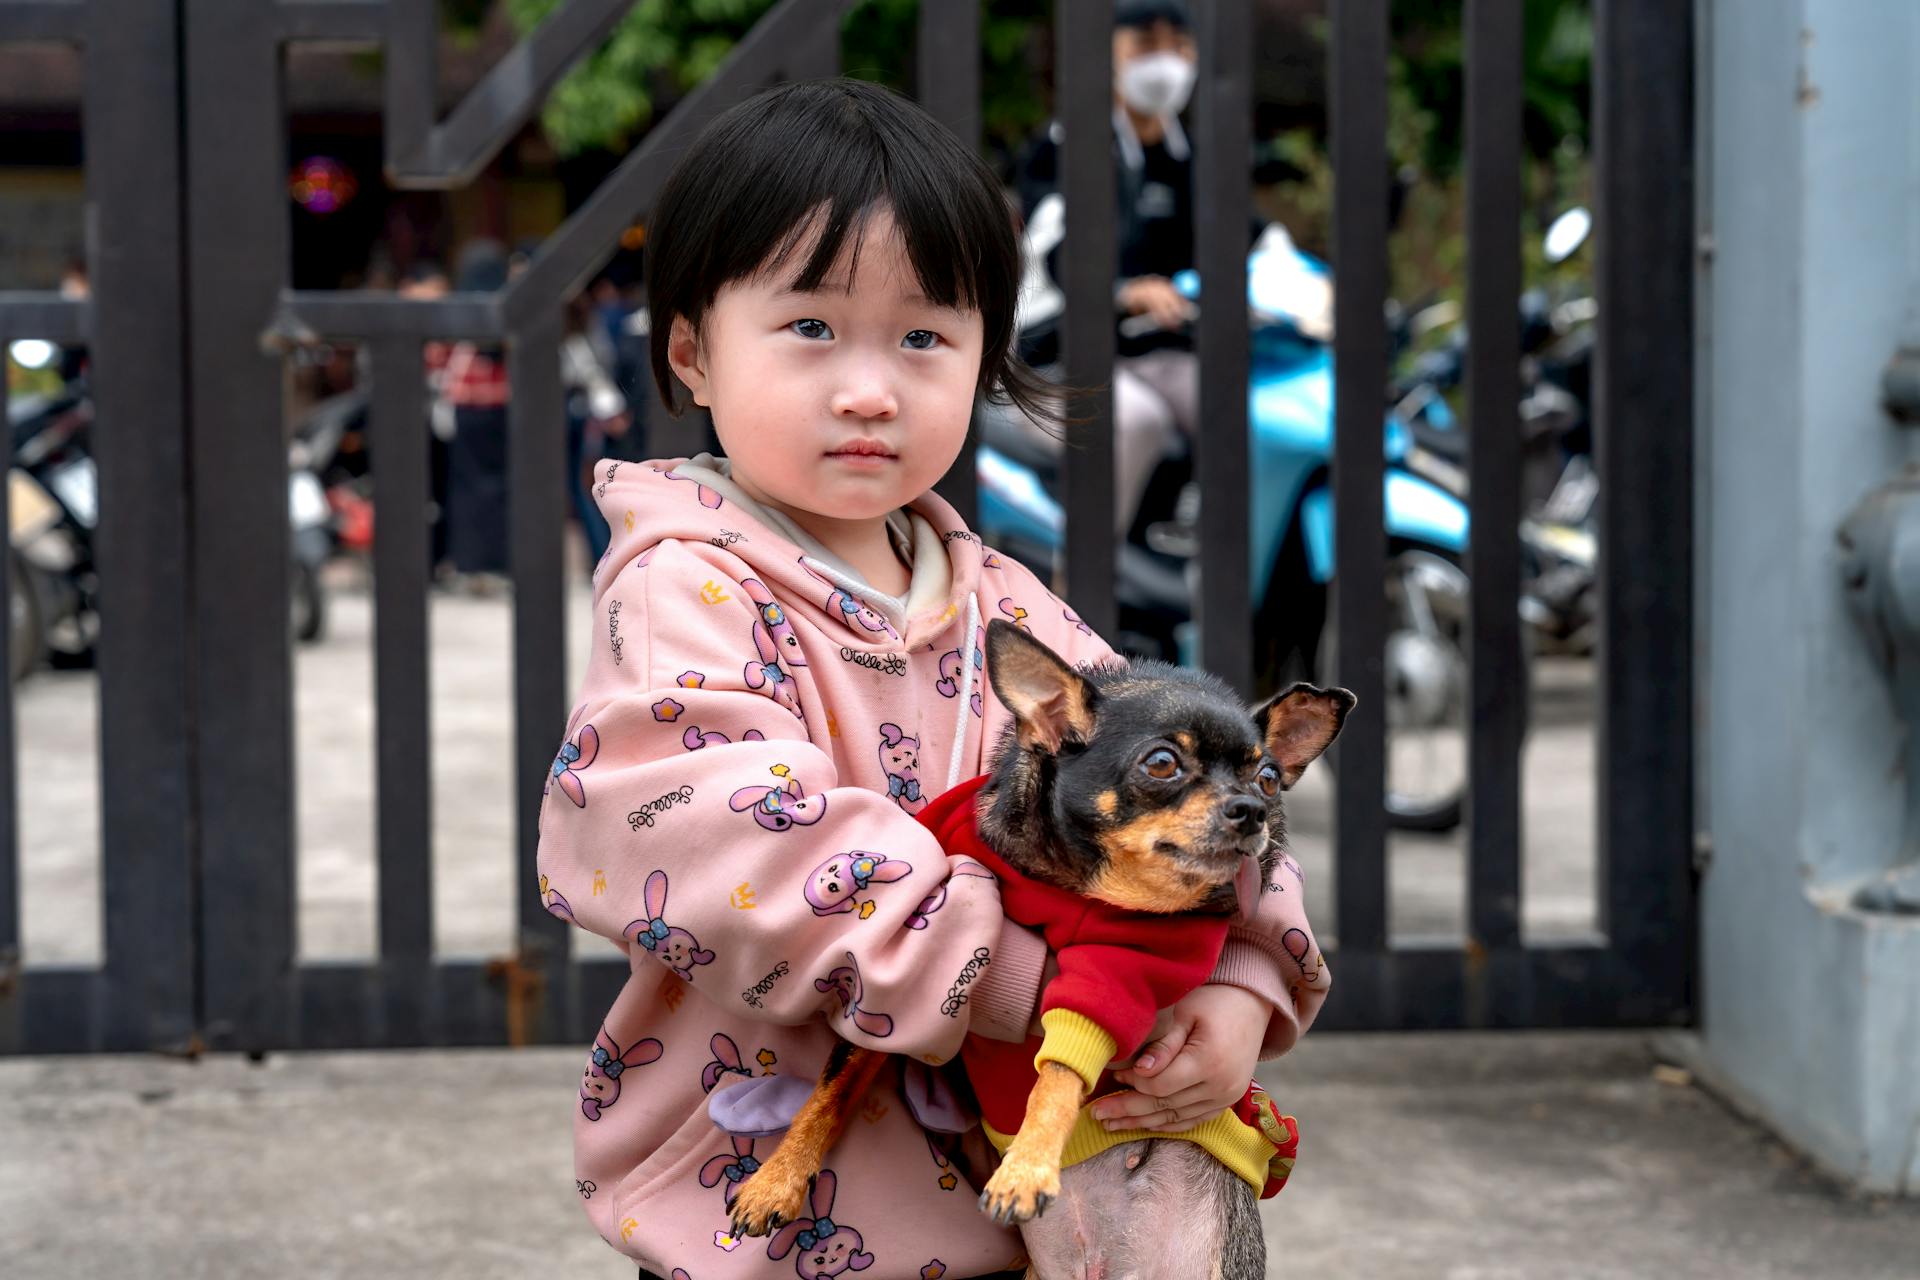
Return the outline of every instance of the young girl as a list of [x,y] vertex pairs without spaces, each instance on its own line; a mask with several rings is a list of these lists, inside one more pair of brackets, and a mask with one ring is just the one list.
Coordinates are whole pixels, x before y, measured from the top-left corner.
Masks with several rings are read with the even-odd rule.
[[[1027,1036],[1047,955],[1037,936],[1003,920],[996,883],[977,862],[950,858],[913,815],[949,786],[985,771],[1009,719],[982,671],[985,622],[1008,618],[1075,662],[1112,660],[1111,650],[1021,566],[986,549],[930,487],[957,457],[977,394],[997,390],[1033,405],[1038,386],[1009,352],[1020,262],[1015,233],[991,170],[919,107],[870,84],[833,81],[779,86],[718,117],[677,163],[650,222],[649,281],[655,374],[710,410],[726,456],[602,466],[594,492],[615,539],[597,571],[593,653],[543,804],[539,866],[549,909],[627,948],[633,968],[585,1063],[575,1120],[577,1177],[586,1213],[607,1240],[656,1276],[914,1279],[992,1275],[1021,1264],[1020,1238],[982,1215],[972,1188],[917,1123],[895,1072],[880,1078],[829,1155],[807,1219],[764,1239],[730,1238],[728,1204],[778,1138],[779,1118],[715,1125],[708,1100],[765,1098],[764,1076],[806,1092],[838,1037],[933,1065],[952,1059],[967,1032],[1014,1041]],[[1319,1009],[1327,983],[1294,884],[1283,884],[1231,938],[1212,983],[1183,1000],[1102,1111],[1117,1127],[1179,1132],[1240,1098],[1257,1058],[1284,1053]]]

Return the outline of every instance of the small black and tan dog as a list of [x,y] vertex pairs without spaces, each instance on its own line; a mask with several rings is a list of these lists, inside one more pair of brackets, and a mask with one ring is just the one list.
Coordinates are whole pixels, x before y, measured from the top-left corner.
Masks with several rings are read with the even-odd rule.
[[[1220,922],[1194,986],[1217,960],[1226,918],[1250,912],[1285,848],[1281,794],[1334,739],[1355,699],[1346,690],[1295,685],[1250,712],[1224,683],[1208,675],[1155,662],[1076,671],[1029,634],[996,619],[987,634],[988,676],[1015,722],[967,816],[984,846],[1023,880],[1140,916],[1148,933],[1143,955],[1200,918]],[[1091,1256],[1086,1236],[1104,1221],[1139,1223],[1144,1199],[1206,1195],[1214,1208],[1197,1222],[1186,1206],[1176,1211],[1187,1257],[1239,1255],[1215,1275],[1260,1275],[1264,1257],[1253,1189],[1190,1142],[1146,1140],[1111,1149],[1067,1169],[1075,1256]],[[742,1186],[733,1208],[735,1235],[763,1235],[803,1214],[810,1182],[888,1055],[838,1042],[814,1089],[774,1152]],[[1049,1059],[1041,1063],[1020,1124],[981,1196],[982,1209],[999,1221],[1020,1223],[1039,1275],[1052,1274],[1043,1259],[1063,1250],[1035,1221],[1062,1193],[1062,1154],[1090,1087],[1083,1071]],[[1135,1185],[1105,1193],[1089,1183],[1100,1180]],[[1010,918],[1017,919],[1011,884],[1002,879]],[[1070,972],[1069,947],[1060,952],[1062,979]],[[1189,1149],[1161,1157],[1160,1147]]]

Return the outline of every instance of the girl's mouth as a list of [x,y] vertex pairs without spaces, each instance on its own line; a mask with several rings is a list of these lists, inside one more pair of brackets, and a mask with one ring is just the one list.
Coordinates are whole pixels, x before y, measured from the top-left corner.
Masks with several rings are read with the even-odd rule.
[[881,441],[868,438],[861,438],[844,443],[825,454],[829,458],[855,465],[869,467],[876,467],[898,460],[893,451]]

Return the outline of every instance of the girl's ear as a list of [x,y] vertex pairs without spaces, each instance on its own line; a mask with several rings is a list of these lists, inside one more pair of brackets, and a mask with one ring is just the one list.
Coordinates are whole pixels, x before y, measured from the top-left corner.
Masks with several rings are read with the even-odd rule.
[[668,360],[673,373],[687,386],[694,402],[703,407],[710,407],[707,391],[707,382],[698,336],[691,322],[681,315],[676,315],[672,319],[668,344]]

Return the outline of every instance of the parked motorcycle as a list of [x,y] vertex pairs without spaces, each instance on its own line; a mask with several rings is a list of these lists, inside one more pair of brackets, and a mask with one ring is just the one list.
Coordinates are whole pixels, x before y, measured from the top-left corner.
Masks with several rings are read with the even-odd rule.
[[[1598,484],[1592,458],[1591,383],[1597,306],[1585,292],[1554,300],[1543,289],[1531,289],[1521,299],[1521,398],[1519,419],[1521,488],[1521,611],[1532,651],[1591,655],[1597,638],[1597,540],[1594,522]],[[1423,351],[1405,360],[1394,390],[1394,414],[1413,435],[1407,463],[1414,471],[1467,501],[1466,437],[1455,429],[1447,396],[1459,388],[1464,375],[1468,339],[1456,305],[1443,303],[1421,309],[1401,327],[1407,341],[1423,340]],[[1580,249],[1591,229],[1591,217],[1583,207],[1563,213],[1549,228],[1543,245],[1548,262],[1560,262]]]
[[[1329,675],[1335,644],[1328,603],[1334,575],[1334,518],[1329,473],[1333,442],[1331,284],[1326,266],[1300,251],[1282,226],[1264,232],[1248,257],[1248,293],[1253,339],[1249,409],[1252,489],[1250,520],[1258,678],[1268,688],[1294,676]],[[1456,496],[1404,465],[1411,438],[1405,425],[1384,414],[1387,620],[1388,811],[1395,827],[1443,831],[1460,823],[1465,785],[1466,576],[1460,567],[1468,530],[1467,506]],[[1207,583],[1197,570],[1202,496],[1191,482],[1191,461],[1179,453],[1162,462],[1117,557],[1116,584],[1121,648],[1190,662],[1195,658],[1192,589],[1232,590],[1231,584]],[[1034,457],[1030,433],[1010,424],[1003,409],[983,414],[979,463],[981,535],[1049,577],[1059,551],[1064,514],[1049,487],[1050,460]],[[1191,300],[1200,295],[1197,273],[1185,272],[1173,282]],[[1028,233],[1049,231],[1043,202]],[[1029,251],[1029,282],[1034,264],[1052,247],[1043,243]],[[1055,319],[1043,302],[1022,318]]]
[[[8,475],[10,678],[17,682],[43,661],[80,666],[91,663],[99,631],[99,574],[93,551],[99,513],[97,472],[90,447],[94,407],[84,374],[70,380],[53,393],[9,399],[7,416],[12,457]],[[326,595],[320,571],[331,549],[331,516],[317,478],[305,466],[289,465],[289,517],[293,557],[289,626],[300,641],[317,640],[325,629]]]
[[9,401],[7,413],[11,451],[9,474],[10,634],[10,678],[18,681],[47,658],[64,664],[88,660],[98,632],[98,578],[92,558],[92,532],[97,521],[97,478],[88,445],[93,412],[83,379],[75,379],[51,394],[26,396]]

